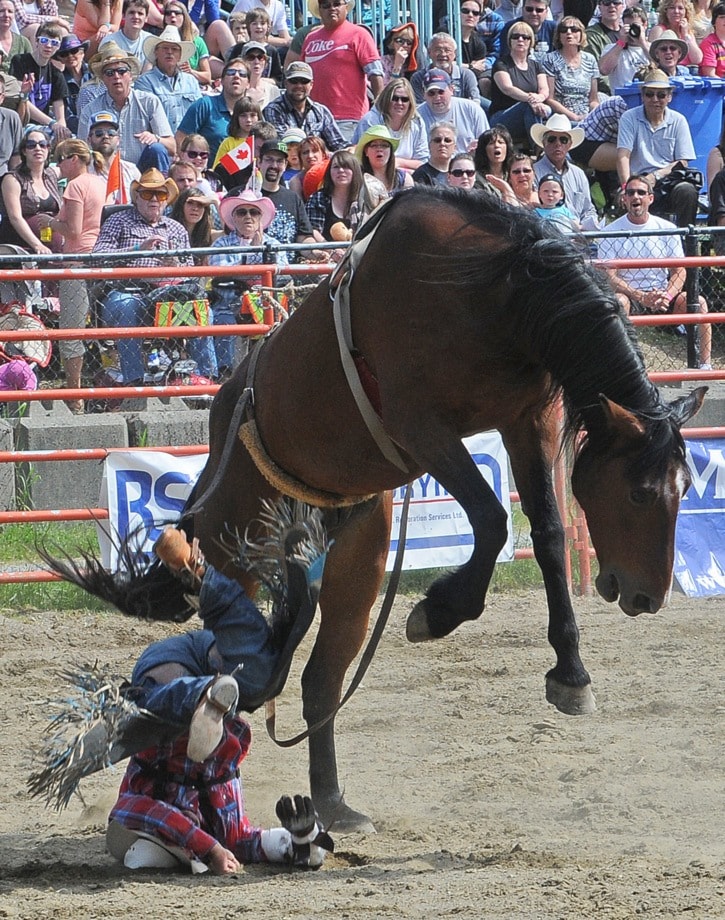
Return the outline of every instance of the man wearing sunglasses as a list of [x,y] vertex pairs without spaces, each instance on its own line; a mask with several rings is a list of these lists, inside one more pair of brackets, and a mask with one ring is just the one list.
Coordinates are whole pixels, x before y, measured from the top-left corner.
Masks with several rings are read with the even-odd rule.
[[698,190],[691,182],[682,181],[667,189],[659,184],[679,164],[686,166],[696,155],[688,123],[684,115],[668,107],[672,97],[672,88],[666,75],[658,70],[652,70],[641,85],[642,105],[627,110],[620,119],[617,141],[617,171],[620,181],[623,185],[630,175],[649,174],[654,185],[655,202],[652,207],[652,213],[663,215],[673,215],[677,226],[683,227],[695,223],[698,206]]
[[[132,208],[114,213],[103,223],[93,253],[141,252],[149,254],[132,261],[133,267],[152,267],[193,264],[192,256],[168,257],[162,254],[169,250],[189,250],[190,243],[187,231],[180,223],[166,216],[166,209],[178,198],[178,189],[173,180],[165,178],[159,170],[150,168],[131,184]],[[152,325],[157,301],[174,299],[169,287],[159,286],[157,282],[140,279],[133,282],[134,291],[127,290],[120,285],[109,292],[102,305],[101,320],[104,326],[119,328]],[[143,385],[145,365],[141,339],[122,339],[117,343],[124,384],[132,386]],[[201,374],[216,378],[217,366],[213,340],[209,338],[192,338],[188,345],[190,355],[197,363]],[[126,409],[139,408],[139,400],[127,401]],[[185,278],[174,278],[174,287],[186,284]]]
[[[120,146],[120,135],[118,119],[115,113],[103,111],[94,114],[90,125],[87,142],[92,151],[99,153],[103,160],[103,165],[98,169],[93,158],[88,168],[92,174],[98,175],[107,180],[109,175],[111,164]],[[118,204],[129,202],[131,184],[140,178],[140,173],[135,164],[121,158],[121,186],[113,192],[113,200],[108,203]]]
[[223,66],[221,78],[221,94],[205,94],[191,105],[184,116],[176,132],[176,140],[180,147],[186,136],[199,133],[205,138],[209,146],[209,162],[213,163],[219,146],[227,136],[232,113],[236,102],[246,94],[249,86],[249,71],[244,60],[239,57],[230,57]]
[[302,129],[306,136],[318,136],[324,140],[329,151],[334,152],[348,145],[333,115],[327,106],[310,99],[314,77],[313,71],[309,64],[299,61],[294,61],[285,67],[285,86],[284,93],[265,107],[263,111],[263,119],[275,127],[280,138],[291,128]]
[[39,24],[33,44],[33,50],[29,53],[16,54],[10,61],[10,75],[15,77],[21,84],[21,91],[27,95],[27,110],[30,123],[51,127],[56,142],[71,136],[66,124],[65,113],[65,101],[68,94],[68,88],[62,73],[50,62],[61,46],[62,36],[66,34],[57,24],[49,22]]
[[91,66],[94,75],[101,80],[105,90],[82,107],[79,118],[78,137],[88,137],[91,122],[98,112],[111,112],[117,117],[120,133],[120,151],[123,158],[137,165],[141,173],[152,167],[166,173],[176,150],[176,143],[162,101],[152,93],[135,89],[133,82],[140,72],[139,62],[134,56],[123,51],[113,42],[108,42],[101,50]]
[[545,54],[554,49],[554,39],[556,31],[556,24],[550,14],[550,0],[523,0],[522,15],[506,24],[501,39],[501,48],[508,48],[508,33],[515,23],[526,22],[533,30],[535,37],[535,57],[540,60]]
[[[344,138],[349,142],[358,121],[369,109],[367,92],[369,83],[373,96],[377,97],[384,87],[383,68],[376,42],[368,28],[348,21],[348,13],[354,6],[354,0],[307,0],[310,14],[321,19],[321,26],[311,31],[305,39],[299,57],[312,68],[315,79],[311,94],[314,100],[326,106],[332,113]],[[286,61],[291,63],[289,52]]]
[[[638,235],[646,231],[675,230],[673,223],[652,215],[650,211],[654,198],[653,194],[654,186],[650,176],[632,175],[625,180],[623,198],[626,214],[608,225],[607,232],[621,232],[623,236],[603,238],[599,242],[599,257],[603,259],[645,259],[653,263],[651,267],[630,269],[612,269],[607,272],[618,300],[626,313],[666,314],[687,312],[687,298],[683,289],[687,272],[681,267],[659,268],[656,263],[665,258],[682,259],[684,254],[680,238],[673,235],[656,236]],[[709,370],[711,357],[711,325],[703,325],[700,329],[700,368]],[[707,302],[699,297],[699,312],[707,312]]]

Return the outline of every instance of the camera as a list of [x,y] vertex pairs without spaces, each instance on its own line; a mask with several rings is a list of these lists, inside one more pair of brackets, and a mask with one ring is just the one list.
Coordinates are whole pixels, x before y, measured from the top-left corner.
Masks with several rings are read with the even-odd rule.
[[632,23],[629,27],[628,32],[631,37],[636,39],[640,38],[641,34],[641,26],[636,23]]

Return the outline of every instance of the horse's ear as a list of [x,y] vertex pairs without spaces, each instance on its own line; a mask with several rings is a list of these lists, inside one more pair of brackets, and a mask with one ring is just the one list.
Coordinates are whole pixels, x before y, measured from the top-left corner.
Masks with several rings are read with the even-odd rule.
[[601,393],[599,397],[604,414],[607,427],[611,433],[626,440],[638,439],[646,434],[644,424],[632,413],[618,404],[610,400]]
[[690,394],[680,397],[669,404],[673,419],[679,428],[695,415],[700,409],[704,400],[705,395],[709,388],[705,386],[693,390]]

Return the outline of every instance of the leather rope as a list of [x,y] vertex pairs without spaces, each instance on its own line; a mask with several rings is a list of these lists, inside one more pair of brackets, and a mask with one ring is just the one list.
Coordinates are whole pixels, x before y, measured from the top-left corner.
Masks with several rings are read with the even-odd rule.
[[333,719],[355,692],[363,679],[374,656],[389,618],[398,588],[404,554],[407,533],[408,513],[412,487],[410,482],[406,488],[402,506],[398,542],[394,565],[384,599],[373,631],[348,688],[339,702],[328,715],[292,738],[281,740],[276,735],[276,708],[275,699],[268,701],[265,708],[267,733],[274,743],[283,748],[294,746],[306,739]]

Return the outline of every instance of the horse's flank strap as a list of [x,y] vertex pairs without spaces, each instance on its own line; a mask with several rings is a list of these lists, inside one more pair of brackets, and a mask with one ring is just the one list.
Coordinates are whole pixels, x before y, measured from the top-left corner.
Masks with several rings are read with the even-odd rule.
[[350,288],[355,272],[367,250],[379,227],[381,222],[379,217],[374,228],[361,239],[353,243],[348,252],[347,257],[340,267],[341,274],[336,273],[331,283],[336,284],[333,301],[333,315],[342,365],[349,387],[364,421],[371,435],[384,457],[391,463],[408,475],[409,470],[392,440],[386,432],[381,420],[364,389],[352,354],[354,347],[352,336],[350,310]]
[[295,499],[320,507],[342,507],[351,506],[369,500],[374,495],[346,496],[316,489],[304,483],[292,476],[276,464],[267,452],[261,439],[255,420],[251,418],[239,427],[239,437],[259,471],[272,486],[283,494]]

